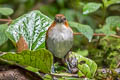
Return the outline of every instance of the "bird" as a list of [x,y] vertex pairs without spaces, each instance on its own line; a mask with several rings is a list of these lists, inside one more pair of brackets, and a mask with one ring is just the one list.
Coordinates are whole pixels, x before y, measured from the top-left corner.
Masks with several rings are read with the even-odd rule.
[[56,13],[55,18],[53,22],[48,29],[46,33],[46,37],[45,41],[46,49],[47,49],[52,53],[54,57],[60,59],[64,59],[67,54],[68,54],[71,49],[73,45],[73,32],[69,25],[67,20],[65,16],[62,14],[57,14]]
[[62,14],[56,14],[55,18],[53,22],[49,28],[48,29],[46,33],[46,37],[45,44],[46,42],[46,47],[55,57],[60,58],[64,58],[68,52],[69,52],[73,45],[73,32],[71,28],[69,26],[68,21],[67,21],[65,16]]

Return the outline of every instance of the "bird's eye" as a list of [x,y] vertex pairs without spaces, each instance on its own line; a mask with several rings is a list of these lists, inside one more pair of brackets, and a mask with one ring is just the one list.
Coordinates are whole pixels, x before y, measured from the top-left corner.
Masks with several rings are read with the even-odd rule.
[[54,20],[56,21],[58,19],[55,18]]
[[66,18],[63,19],[66,20]]

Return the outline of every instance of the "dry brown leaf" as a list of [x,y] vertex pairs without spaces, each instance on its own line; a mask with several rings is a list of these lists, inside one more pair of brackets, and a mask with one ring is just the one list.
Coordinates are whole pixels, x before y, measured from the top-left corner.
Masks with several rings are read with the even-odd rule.
[[28,45],[26,41],[25,41],[23,36],[22,35],[16,44],[17,48],[17,52],[22,52],[20,51],[27,50],[28,49]]

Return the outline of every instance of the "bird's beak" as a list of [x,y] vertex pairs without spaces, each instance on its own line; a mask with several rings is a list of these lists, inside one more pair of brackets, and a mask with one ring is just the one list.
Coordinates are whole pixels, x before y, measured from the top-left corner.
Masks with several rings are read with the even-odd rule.
[[62,23],[64,21],[60,18],[54,20],[58,23]]
[[59,20],[56,22],[61,23],[64,21],[62,19],[57,19]]

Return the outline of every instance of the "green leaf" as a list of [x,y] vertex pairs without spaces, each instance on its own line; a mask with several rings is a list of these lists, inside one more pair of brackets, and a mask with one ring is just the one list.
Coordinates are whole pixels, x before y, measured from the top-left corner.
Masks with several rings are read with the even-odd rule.
[[113,4],[118,3],[120,3],[120,0],[102,0],[104,4],[104,5],[106,8]]
[[84,5],[83,10],[83,14],[88,14],[96,11],[103,5],[99,3],[95,3],[91,2],[92,3],[86,3],[88,4]]
[[79,23],[73,22],[69,22],[69,25],[74,28],[75,28],[80,32],[86,37],[88,38],[89,42],[90,42],[93,36],[93,29],[88,25],[84,25]]
[[30,67],[32,66],[28,66],[24,69],[30,70],[28,71],[36,72],[36,73],[40,70],[38,68]]
[[7,41],[8,39],[8,38],[5,33],[5,31],[8,27],[8,25],[6,24],[1,24],[0,27],[0,45],[1,45]]
[[[27,50],[23,51],[20,53],[14,54],[16,53],[10,53],[10,52],[1,56],[0,57],[0,58],[13,62],[11,63],[16,63],[23,66],[30,66],[38,69],[42,72],[46,73],[50,73],[52,64],[53,64],[53,59],[52,52],[51,54],[48,50],[44,49],[39,49],[41,50],[31,51]],[[37,70],[32,70],[35,71]]]
[[82,50],[78,49],[76,53],[77,53],[83,56],[88,56],[89,52],[88,54],[88,50]]
[[45,45],[44,40],[45,42],[45,34],[47,29],[50,25],[52,21],[52,20],[43,14],[39,11],[35,10],[36,11],[32,11],[27,14],[25,14],[22,16],[13,21],[12,24],[11,23],[9,27],[6,32],[6,33],[9,39],[12,40],[13,43],[16,44],[20,37],[21,36],[24,38],[27,43],[30,50],[35,50],[39,48],[43,48]]
[[101,29],[97,29],[96,32],[99,33],[103,33],[107,35],[108,36],[112,34],[116,34],[115,29],[116,31],[116,27],[120,27],[120,16],[110,16],[109,18],[108,16],[105,22],[107,23],[104,25],[103,26]]
[[[69,55],[69,58],[74,59],[75,58],[77,59],[77,62],[78,64],[77,64],[78,69],[80,70],[78,72],[79,77],[86,76],[87,78],[93,78],[96,71],[97,70],[97,64],[94,61],[91,60],[82,56],[80,54],[73,52],[72,54]],[[73,64],[71,63],[71,64]],[[72,61],[71,61],[72,62]]]
[[9,8],[0,8],[0,14],[7,16],[10,15],[14,12],[13,9]]
[[107,35],[108,36],[112,34],[116,34],[116,32],[110,29],[110,26],[106,24],[106,25],[103,26],[103,28],[99,29],[96,30],[97,33],[103,33]]
[[43,78],[45,79],[43,80],[53,80],[52,76],[48,74],[47,74],[46,75],[45,74]]
[[111,28],[112,27],[120,27],[120,16],[109,16],[111,17],[107,17],[106,22],[106,24],[109,24]]

